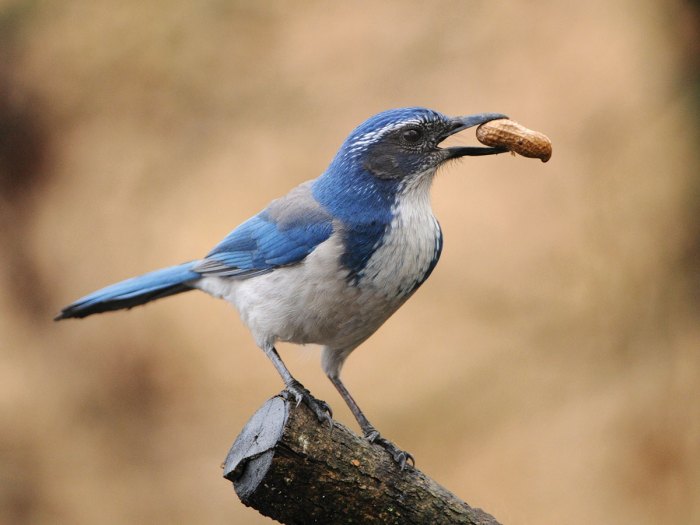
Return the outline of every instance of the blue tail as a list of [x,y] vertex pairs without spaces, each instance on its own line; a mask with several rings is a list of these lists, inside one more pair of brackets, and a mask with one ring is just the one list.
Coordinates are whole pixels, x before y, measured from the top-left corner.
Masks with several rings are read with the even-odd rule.
[[191,270],[196,263],[191,262],[162,269],[122,281],[94,292],[78,300],[65,308],[56,316],[55,320],[70,318],[81,318],[97,313],[121,309],[126,309],[158,299],[190,290],[189,283],[199,278],[201,275]]

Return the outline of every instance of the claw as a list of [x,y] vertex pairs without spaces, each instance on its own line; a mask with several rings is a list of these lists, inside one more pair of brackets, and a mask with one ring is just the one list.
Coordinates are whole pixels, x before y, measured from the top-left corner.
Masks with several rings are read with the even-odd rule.
[[371,430],[365,434],[365,438],[371,443],[375,443],[375,442],[380,436],[379,432],[375,429]]
[[320,422],[327,422],[332,430],[333,424],[332,415],[332,411],[329,405],[325,402],[314,397],[302,384],[295,380],[295,381],[286,386],[285,392],[293,396],[296,402],[296,408],[300,405],[302,401],[309,407],[316,416]]
[[394,443],[382,437],[376,429],[370,428],[365,433],[365,438],[371,443],[379,445],[388,452],[399,466],[402,471],[409,462],[415,468],[415,459],[411,454],[398,448]]

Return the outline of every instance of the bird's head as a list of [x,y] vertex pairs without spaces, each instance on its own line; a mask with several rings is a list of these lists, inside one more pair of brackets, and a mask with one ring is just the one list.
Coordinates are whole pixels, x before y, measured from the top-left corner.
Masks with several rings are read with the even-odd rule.
[[451,117],[426,108],[414,107],[388,110],[371,117],[355,129],[346,140],[339,151],[335,160],[344,164],[349,163],[362,168],[378,179],[399,181],[424,173],[433,173],[441,165],[449,160],[465,156],[473,156],[501,153],[507,150],[500,148],[460,146],[441,148],[440,144],[448,137],[465,129],[496,119],[506,118],[505,114],[485,113],[467,116]]
[[415,107],[389,110],[371,117],[355,129],[346,139],[326,172],[314,182],[313,191],[314,198],[336,217],[348,223],[355,221],[382,224],[391,221],[392,208],[400,196],[413,195],[425,195],[437,168],[449,160],[467,156],[487,155],[506,152],[500,148],[460,146],[441,148],[440,144],[448,137],[463,130],[489,121],[507,117],[493,112],[460,117],[450,117],[429,109]]

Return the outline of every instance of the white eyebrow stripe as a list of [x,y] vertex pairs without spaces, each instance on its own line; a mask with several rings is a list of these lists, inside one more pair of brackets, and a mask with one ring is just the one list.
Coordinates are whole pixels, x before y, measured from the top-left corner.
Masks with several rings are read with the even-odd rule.
[[361,135],[355,140],[353,142],[353,150],[360,148],[370,143],[375,141],[382,136],[394,130],[409,124],[418,124],[422,122],[420,119],[411,119],[398,122],[390,123],[378,129],[367,132]]

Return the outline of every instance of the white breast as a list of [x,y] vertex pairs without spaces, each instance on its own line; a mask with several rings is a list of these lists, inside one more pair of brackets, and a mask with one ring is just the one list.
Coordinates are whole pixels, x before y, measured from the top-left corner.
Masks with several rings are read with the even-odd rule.
[[404,299],[424,277],[438,252],[441,239],[440,227],[433,214],[430,202],[430,189],[434,172],[415,177],[407,183],[392,210],[393,219],[389,230],[382,243],[369,260],[362,274],[359,287],[370,286],[390,298],[397,298],[402,303]]

